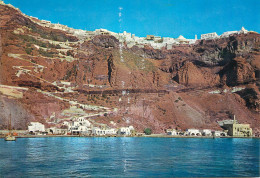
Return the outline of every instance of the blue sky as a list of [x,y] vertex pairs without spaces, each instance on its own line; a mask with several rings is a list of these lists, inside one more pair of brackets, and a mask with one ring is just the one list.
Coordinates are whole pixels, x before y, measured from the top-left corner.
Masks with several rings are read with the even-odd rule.
[[[104,28],[116,32],[126,31],[140,36],[145,36],[149,34],[167,37],[178,37],[180,34],[187,38],[194,38],[195,33],[199,36],[204,33],[217,32],[219,35],[226,31],[240,30],[242,26],[249,30],[260,32],[260,0],[4,0],[5,3],[10,3],[21,10],[25,14],[37,17],[40,19],[49,20],[54,23],[60,23],[73,28],[88,30],[92,31],[99,28]],[[122,7],[121,13],[121,17],[119,17],[120,7]]]

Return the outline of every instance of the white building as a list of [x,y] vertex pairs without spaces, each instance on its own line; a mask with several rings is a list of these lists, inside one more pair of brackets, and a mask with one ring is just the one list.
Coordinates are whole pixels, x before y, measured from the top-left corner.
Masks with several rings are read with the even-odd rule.
[[65,121],[64,120],[63,125],[68,127],[71,126],[71,122],[67,121]]
[[118,130],[117,134],[118,132],[118,135],[122,135],[129,136],[133,133],[131,132],[134,131],[134,127],[132,126],[128,126],[130,127],[122,127]]
[[202,40],[214,39],[219,37],[216,32],[214,32],[212,33],[202,34],[201,37]]
[[188,135],[193,136],[201,136],[201,132],[197,129],[188,129],[187,132]]
[[203,129],[202,131],[202,135],[205,136],[212,136],[212,131],[209,129]]
[[64,129],[53,127],[49,127],[51,128],[47,128],[46,131],[49,133],[47,134],[61,135],[67,135],[68,131],[68,129]]
[[235,34],[238,34],[238,31],[229,31],[225,32],[219,37],[224,38],[225,38]]
[[106,135],[116,135],[117,134],[117,130],[113,128],[109,128],[111,129],[106,129]]
[[45,126],[42,124],[38,122],[30,122],[30,125],[28,125],[28,130],[30,133],[41,132],[45,132]]
[[79,134],[91,134],[92,132],[92,124],[84,117],[77,117],[79,118],[75,118],[71,121],[65,121],[64,120],[63,125],[68,127],[68,131],[69,133],[78,135]]
[[197,40],[196,36],[195,35],[195,39],[187,39],[182,36],[182,34],[180,37],[176,39],[167,37],[163,38],[159,36],[149,35],[146,36],[148,37],[138,37],[133,34],[129,33],[128,34],[125,30],[123,33],[113,34],[112,33],[108,31],[111,35],[115,36],[119,41],[119,42],[124,43],[130,48],[135,45],[139,47],[144,47],[144,45],[149,45],[155,49],[160,49],[164,47],[165,47],[168,49],[172,49],[172,45],[187,44],[194,44]]
[[75,118],[76,122],[75,123],[79,124],[77,125],[82,125],[87,127],[91,127],[91,123],[84,117],[78,117],[76,120]]
[[217,137],[223,136],[227,136],[227,133],[222,131],[215,131],[214,130],[213,135]]
[[219,37],[224,38],[237,34],[244,34],[248,33],[248,29],[247,31],[243,26],[240,31],[229,31],[225,32]]
[[174,129],[167,129],[166,131],[167,135],[178,135],[177,131]]
[[96,127],[95,126],[92,130],[92,134],[95,135],[99,136],[110,135],[116,135],[117,132],[116,129],[110,128],[103,128],[103,129]]
[[248,33],[248,29],[247,31],[243,26],[239,32],[239,34],[244,34]]
[[189,40],[184,37],[185,36],[180,35],[176,40],[179,44],[189,44]]
[[68,130],[71,134],[75,135],[84,134],[89,134],[93,133],[91,131],[92,129],[91,128],[84,125],[73,125],[75,126],[71,126]]

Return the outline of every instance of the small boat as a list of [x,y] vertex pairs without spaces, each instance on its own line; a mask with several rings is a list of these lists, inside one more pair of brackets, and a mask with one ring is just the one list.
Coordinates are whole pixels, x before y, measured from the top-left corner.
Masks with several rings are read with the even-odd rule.
[[16,141],[16,137],[12,135],[8,135],[5,137],[5,141]]
[[9,125],[8,131],[9,129],[9,134],[5,137],[5,141],[16,141],[16,138],[13,134],[11,130],[12,130],[11,127],[11,112],[10,114],[10,118],[8,126]]

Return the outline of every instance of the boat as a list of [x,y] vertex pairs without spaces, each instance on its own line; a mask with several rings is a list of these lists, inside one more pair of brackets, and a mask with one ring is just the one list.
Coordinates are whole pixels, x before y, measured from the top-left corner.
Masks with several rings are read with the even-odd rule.
[[5,141],[16,141],[16,137],[12,135],[8,135],[5,137]]
[[8,135],[5,137],[5,141],[16,141],[16,137],[14,136],[12,131],[11,130],[11,115],[10,113],[10,118],[9,122],[8,126],[9,125],[8,129],[9,131]]

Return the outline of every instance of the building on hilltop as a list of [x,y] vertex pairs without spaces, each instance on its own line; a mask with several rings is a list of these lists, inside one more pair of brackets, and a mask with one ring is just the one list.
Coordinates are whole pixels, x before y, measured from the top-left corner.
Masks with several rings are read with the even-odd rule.
[[154,35],[147,35],[146,40],[154,40],[155,36],[154,38]]
[[248,33],[248,29],[247,31],[243,26],[239,32],[240,33],[244,34]]
[[223,38],[228,37],[235,34],[238,34],[238,31],[229,31],[225,32],[219,37]]
[[214,32],[212,33],[202,34],[201,37],[202,40],[214,39],[219,37],[216,32]]
[[225,32],[219,37],[224,38],[237,34],[244,34],[248,33],[248,29],[247,31],[243,26],[240,31],[229,31]]
[[239,124],[237,120],[236,121],[235,116],[234,114],[234,118],[233,120],[229,120],[219,121],[218,123],[223,129],[228,130],[228,133],[226,133],[230,136],[239,137],[248,137],[252,136],[252,129],[249,124]]
[[181,35],[175,40],[179,42],[179,44],[189,44],[189,40],[185,38]]

